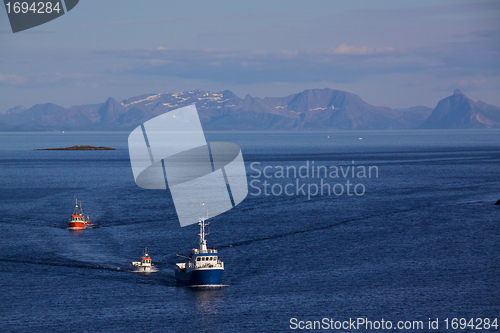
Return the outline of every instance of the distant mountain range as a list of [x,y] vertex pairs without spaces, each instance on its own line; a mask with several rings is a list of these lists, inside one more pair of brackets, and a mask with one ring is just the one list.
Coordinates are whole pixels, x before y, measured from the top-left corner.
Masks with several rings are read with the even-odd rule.
[[130,130],[150,119],[165,112],[192,104],[196,104],[204,130],[337,130],[406,129],[490,128],[500,128],[500,108],[480,101],[474,102],[457,89],[452,95],[440,101],[435,109],[421,106],[404,109],[395,109],[370,105],[362,100],[358,95],[343,91],[327,89],[312,89],[285,97],[275,98],[255,98],[248,95],[243,99],[228,90],[216,93],[199,90],[177,93],[150,94],[134,97],[118,102],[114,98],[110,98],[102,104],[85,105],[65,108],[52,103],[38,104],[30,108],[17,106],[0,115],[0,131],[51,131],[74,130]]

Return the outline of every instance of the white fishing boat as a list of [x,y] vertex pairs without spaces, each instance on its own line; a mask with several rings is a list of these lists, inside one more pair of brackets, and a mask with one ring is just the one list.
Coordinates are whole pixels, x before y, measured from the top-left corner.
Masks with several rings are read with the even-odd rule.
[[137,267],[136,271],[141,272],[149,272],[153,271],[153,267],[151,259],[148,253],[148,251],[146,247],[141,258],[141,261],[135,261],[131,264]]

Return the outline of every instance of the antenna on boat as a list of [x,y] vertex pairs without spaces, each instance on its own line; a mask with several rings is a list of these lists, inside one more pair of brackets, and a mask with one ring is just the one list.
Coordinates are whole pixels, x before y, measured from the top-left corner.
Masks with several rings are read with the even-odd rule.
[[[208,209],[207,210],[207,215],[206,220],[210,219],[209,218]],[[200,204],[200,206],[202,206],[206,204],[207,203],[204,203]]]
[[[205,236],[209,234],[207,233],[205,233],[205,226],[206,226],[210,223],[205,223],[206,219],[207,221],[209,217],[208,213],[208,209],[207,212],[207,216],[205,219],[204,217],[200,218],[200,223],[199,221],[200,229],[200,234],[199,232],[200,240],[200,252],[202,253],[206,253],[207,251],[206,241]],[[205,205],[205,203],[202,203],[201,206]]]
[[200,229],[200,234],[199,232],[200,240],[200,252],[202,253],[206,253],[207,251],[206,241],[205,236],[207,235],[205,232],[205,226],[206,226],[205,222],[205,218],[201,218],[200,223],[199,221]]

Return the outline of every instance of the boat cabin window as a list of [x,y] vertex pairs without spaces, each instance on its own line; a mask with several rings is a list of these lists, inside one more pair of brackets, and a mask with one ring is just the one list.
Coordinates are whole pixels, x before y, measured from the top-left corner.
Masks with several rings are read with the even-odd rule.
[[212,256],[208,257],[210,256],[201,256],[196,258],[196,261],[216,261],[217,259],[217,257]]

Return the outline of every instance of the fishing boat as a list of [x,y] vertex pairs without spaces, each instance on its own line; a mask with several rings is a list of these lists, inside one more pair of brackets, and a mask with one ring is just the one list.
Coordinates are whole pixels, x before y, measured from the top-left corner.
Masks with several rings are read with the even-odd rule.
[[150,256],[149,256],[147,248],[146,247],[141,257],[141,261],[132,262],[133,266],[137,266],[137,270],[135,271],[142,272],[151,272],[153,267],[152,266],[152,262]]
[[78,202],[75,198],[76,202],[74,212],[73,212],[69,221],[69,229],[72,230],[82,230],[91,225],[90,224],[90,223],[88,214],[84,214],[82,209],[81,202],[79,207]]
[[206,236],[205,227],[210,224],[205,222],[206,218],[202,218],[199,223],[200,227],[199,240],[199,248],[192,249],[192,253],[188,257],[177,255],[186,259],[186,262],[176,264],[175,269],[175,276],[178,284],[189,286],[201,286],[220,285],[224,269],[224,263],[219,260],[217,249],[207,249]]

